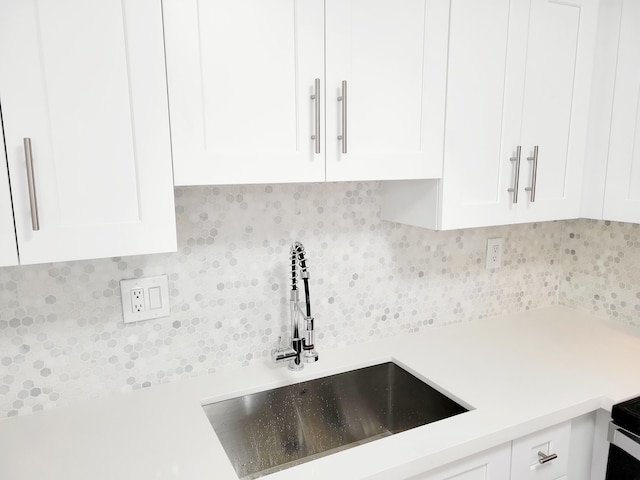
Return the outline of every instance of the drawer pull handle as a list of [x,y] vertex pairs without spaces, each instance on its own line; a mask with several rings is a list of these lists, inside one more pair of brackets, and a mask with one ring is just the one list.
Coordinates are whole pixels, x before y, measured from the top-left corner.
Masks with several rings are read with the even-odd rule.
[[544,464],[549,462],[557,458],[557,454],[550,454],[548,455],[539,450],[538,455],[538,460],[540,464]]

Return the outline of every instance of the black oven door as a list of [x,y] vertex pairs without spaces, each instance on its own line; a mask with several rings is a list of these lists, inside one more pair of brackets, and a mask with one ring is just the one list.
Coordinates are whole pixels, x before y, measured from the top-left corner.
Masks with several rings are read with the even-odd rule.
[[640,480],[640,437],[612,423],[611,422],[609,430],[609,439],[610,445],[606,476],[606,480]]

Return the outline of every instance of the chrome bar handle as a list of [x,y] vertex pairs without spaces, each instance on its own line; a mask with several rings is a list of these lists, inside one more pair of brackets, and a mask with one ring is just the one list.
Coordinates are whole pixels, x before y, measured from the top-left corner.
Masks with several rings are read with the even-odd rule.
[[519,181],[520,171],[521,150],[521,146],[518,146],[516,152],[516,156],[510,158],[510,162],[515,162],[515,172],[514,176],[513,187],[506,190],[510,193],[513,193],[513,204],[517,204],[518,200]]
[[321,154],[320,133],[321,114],[320,91],[320,79],[316,77],[315,82],[315,92],[310,98],[315,101],[315,133],[311,137],[311,139],[315,140],[315,154]]
[[558,457],[556,453],[548,455],[541,451],[539,451],[538,454],[538,460],[539,464],[544,464],[551,461],[556,459]]
[[31,138],[23,138],[24,147],[26,164],[28,186],[30,206],[31,213],[32,227],[32,231],[39,231],[40,229],[35,183],[31,142]]
[[538,146],[534,146],[534,152],[533,157],[528,157],[527,160],[529,161],[533,161],[532,175],[531,186],[525,188],[525,192],[526,191],[530,192],[530,199],[531,203],[535,202],[536,189],[537,177],[538,153]]
[[341,96],[338,97],[337,100],[342,102],[342,109],[341,107],[342,115],[342,134],[337,137],[338,139],[342,141],[342,153],[345,154],[347,153],[347,81],[343,79],[341,88],[342,90]]

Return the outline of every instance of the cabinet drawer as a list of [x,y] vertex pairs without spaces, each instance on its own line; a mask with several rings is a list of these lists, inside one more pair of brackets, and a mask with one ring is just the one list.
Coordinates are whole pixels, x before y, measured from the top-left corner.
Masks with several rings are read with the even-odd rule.
[[[511,478],[521,480],[559,480],[568,473],[569,449],[571,430],[571,422],[566,422],[513,441],[512,448]],[[544,463],[540,463],[538,451],[548,456],[554,454],[558,457]]]

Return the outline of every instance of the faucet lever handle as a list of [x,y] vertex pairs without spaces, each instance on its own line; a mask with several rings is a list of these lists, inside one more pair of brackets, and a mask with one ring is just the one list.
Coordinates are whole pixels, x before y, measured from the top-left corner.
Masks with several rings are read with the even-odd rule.
[[277,347],[272,350],[271,354],[274,361],[278,362],[296,357],[298,353],[290,346],[285,345],[283,348],[282,343],[282,338],[280,335],[278,338]]

